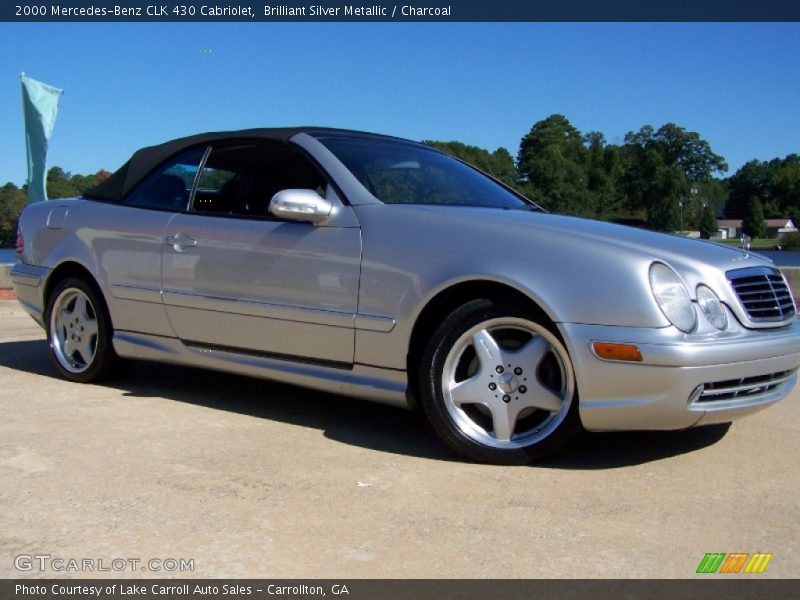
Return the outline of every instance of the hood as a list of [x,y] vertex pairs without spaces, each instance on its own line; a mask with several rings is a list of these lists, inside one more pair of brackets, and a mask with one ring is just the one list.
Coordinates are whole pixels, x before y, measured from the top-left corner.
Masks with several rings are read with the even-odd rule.
[[654,260],[664,262],[679,274],[693,299],[699,284],[710,286],[729,307],[739,304],[726,272],[747,267],[771,266],[771,260],[713,243],[591,220],[527,211],[450,206],[383,204],[355,206],[362,228],[365,269],[390,269],[396,273],[407,273],[417,277],[420,294],[434,294],[448,285],[476,278],[505,283],[527,295],[546,311],[554,322],[562,322],[637,327],[667,327],[668,322],[654,299],[649,279],[649,271]]
[[588,252],[591,247],[615,248],[628,251],[666,262],[676,267],[697,262],[716,267],[724,271],[751,266],[773,266],[772,261],[766,257],[704,240],[699,240],[671,234],[660,233],[601,221],[537,212],[467,207],[450,207],[424,206],[419,209],[429,212],[434,212],[450,221],[454,219],[479,220],[483,228],[493,229],[507,237],[511,235],[522,236],[529,242],[532,238],[542,244],[560,246],[566,243],[585,245]]

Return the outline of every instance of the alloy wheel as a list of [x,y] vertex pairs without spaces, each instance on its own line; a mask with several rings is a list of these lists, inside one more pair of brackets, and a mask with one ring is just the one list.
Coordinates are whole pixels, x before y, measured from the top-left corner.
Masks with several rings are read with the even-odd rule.
[[444,403],[455,426],[467,437],[478,443],[500,449],[512,449],[528,447],[548,437],[564,420],[569,412],[574,396],[574,379],[571,363],[563,346],[553,333],[540,325],[527,319],[507,317],[487,320],[469,329],[456,340],[446,357],[441,381]]
[[62,367],[72,373],[81,373],[87,370],[92,364],[97,353],[98,337],[98,325],[96,311],[89,298],[81,289],[70,287],[62,291],[55,300],[51,313],[50,324],[51,344],[57,360]]

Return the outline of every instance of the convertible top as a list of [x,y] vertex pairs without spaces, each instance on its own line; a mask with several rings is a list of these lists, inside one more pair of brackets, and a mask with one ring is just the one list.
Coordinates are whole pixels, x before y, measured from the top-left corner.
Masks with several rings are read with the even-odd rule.
[[100,184],[86,191],[83,197],[113,202],[121,201],[133,188],[156,168],[172,156],[192,147],[222,140],[265,140],[285,142],[301,132],[316,137],[347,137],[401,140],[390,136],[340,129],[306,126],[283,128],[261,128],[216,132],[208,132],[169,141],[158,145],[142,148],[136,151],[127,162]]

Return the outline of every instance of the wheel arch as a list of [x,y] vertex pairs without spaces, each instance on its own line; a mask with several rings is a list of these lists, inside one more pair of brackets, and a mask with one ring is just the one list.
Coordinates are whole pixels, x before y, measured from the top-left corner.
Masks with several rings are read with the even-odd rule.
[[75,260],[65,260],[59,264],[52,270],[47,279],[43,288],[43,307],[47,308],[52,293],[59,283],[66,279],[71,277],[78,278],[86,282],[94,291],[103,302],[106,315],[111,323],[107,300],[96,279],[89,269],[79,262]]
[[544,324],[560,335],[554,325],[554,319],[539,302],[526,293],[508,283],[486,279],[472,279],[449,285],[432,296],[419,312],[415,320],[410,337],[406,359],[406,366],[409,382],[409,403],[414,407],[418,407],[419,381],[419,364],[425,349],[426,343],[439,324],[452,312],[460,306],[472,300],[484,298],[497,302],[518,304],[529,308],[541,318]]

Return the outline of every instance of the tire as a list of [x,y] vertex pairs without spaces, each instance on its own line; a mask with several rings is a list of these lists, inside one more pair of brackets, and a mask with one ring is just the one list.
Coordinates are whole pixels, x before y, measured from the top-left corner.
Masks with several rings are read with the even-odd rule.
[[73,382],[87,383],[105,380],[117,374],[121,361],[114,350],[112,343],[113,330],[106,306],[102,298],[95,288],[82,279],[76,278],[67,278],[59,283],[50,295],[47,306],[45,319],[48,342],[54,362],[62,376]]
[[456,452],[474,461],[507,465],[529,464],[545,457],[572,440],[582,430],[578,413],[578,398],[573,368],[567,351],[554,328],[541,314],[520,305],[501,305],[485,298],[465,303],[447,317],[435,331],[423,354],[419,373],[421,405],[433,429]]

